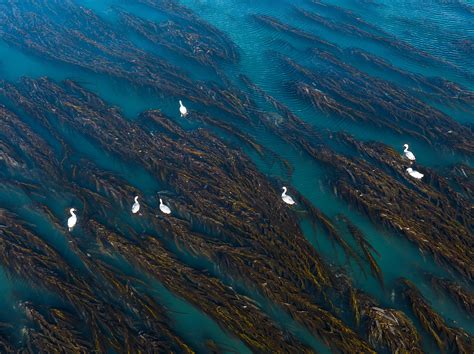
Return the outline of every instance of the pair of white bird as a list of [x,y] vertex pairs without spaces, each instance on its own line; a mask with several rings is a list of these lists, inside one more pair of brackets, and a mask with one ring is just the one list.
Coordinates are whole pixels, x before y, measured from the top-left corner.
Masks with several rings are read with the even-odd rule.
[[[406,172],[412,177],[416,179],[421,179],[425,175],[415,170],[412,170],[414,169],[410,167],[406,169]],[[410,161],[415,161],[416,159],[415,155],[410,151],[407,149],[409,149],[409,145],[408,144],[404,144],[404,156]]]
[[[163,203],[162,199],[161,198],[159,199],[160,203],[159,207],[161,212],[165,214],[171,214],[171,210],[167,205]],[[138,200],[140,198],[137,196],[135,196],[134,201],[134,203],[131,210],[133,214],[137,214],[140,209],[140,204]]]
[[[71,232],[77,223],[78,217],[77,219],[76,213],[75,215],[76,209],[71,207],[70,212],[71,216],[69,217],[67,223],[69,232],[70,231]],[[167,214],[171,214],[171,210],[168,206],[164,204],[161,198],[160,199],[160,205],[159,207],[162,213]],[[132,206],[132,213],[135,214],[140,210],[140,204],[138,201],[138,196],[136,196],[134,200],[135,201],[133,205]]]

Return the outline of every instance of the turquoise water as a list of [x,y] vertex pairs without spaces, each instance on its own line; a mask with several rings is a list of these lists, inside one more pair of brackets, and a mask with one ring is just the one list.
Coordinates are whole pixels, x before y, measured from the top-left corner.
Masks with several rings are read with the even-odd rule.
[[[464,163],[473,166],[472,158],[438,146],[429,146],[425,142],[318,112],[308,104],[285,91],[283,84],[292,78],[272,55],[272,51],[281,52],[310,67],[314,64],[307,52],[315,46],[311,42],[265,28],[252,18],[251,14],[265,14],[336,44],[342,48],[358,47],[383,58],[401,69],[426,76],[440,76],[474,91],[474,81],[463,73],[474,75],[474,61],[471,56],[456,49],[453,41],[468,38],[474,41],[474,17],[453,6],[430,2],[430,6],[420,6],[415,2],[378,0],[379,7],[350,0],[328,2],[352,10],[364,20],[379,27],[388,33],[453,65],[437,66],[422,65],[381,44],[333,31],[303,19],[292,10],[292,5],[316,11],[318,7],[305,0],[252,1],[246,0],[181,0],[181,4],[228,35],[239,49],[240,59],[237,63],[222,63],[222,69],[235,86],[244,89],[238,78],[243,73],[264,90],[286,105],[301,119],[320,130],[347,131],[359,139],[380,141],[400,151],[403,144],[407,142],[416,153],[418,164],[437,170],[454,163]],[[340,249],[332,243],[326,234],[302,222],[305,237],[330,264],[343,267],[353,280],[355,286],[373,296],[381,305],[405,310],[406,306],[397,294],[392,302],[391,293],[399,276],[410,279],[448,323],[463,328],[472,335],[474,331],[474,324],[471,318],[456,307],[451,300],[436,294],[422,275],[427,272],[454,279],[454,275],[437,265],[429,254],[422,254],[418,248],[398,235],[378,228],[366,217],[335,196],[327,184],[328,171],[296,148],[285,143],[262,126],[256,129],[242,124],[240,128],[265,147],[287,160],[295,170],[289,177],[280,166],[260,157],[246,146],[241,147],[267,176],[283,180],[301,193],[333,220],[339,214],[344,214],[360,228],[380,255],[377,260],[386,281],[383,289],[367,268],[365,277],[358,265],[347,263]],[[47,76],[56,80],[73,79],[121,110],[128,119],[135,120],[141,111],[157,108],[188,128],[200,125],[180,119],[176,107],[176,98],[155,94],[130,86],[127,82],[83,70],[75,66],[52,62],[13,47],[0,40],[0,78],[14,82],[25,76],[38,77]],[[157,281],[149,281],[144,291],[149,293],[168,310],[174,329],[198,352],[207,352],[204,341],[212,339],[228,352],[249,353],[250,349],[199,309],[169,291]],[[33,200],[7,184],[0,188],[0,206],[7,207],[22,217],[47,243],[52,245],[71,264],[79,263],[66,240],[34,206],[37,201],[49,205],[59,216],[72,201],[79,202],[77,196],[65,195],[58,190],[43,199]],[[89,160],[126,181],[145,195],[155,194],[162,189],[156,179],[140,167],[112,156],[76,132],[59,128],[63,138],[76,149],[71,161]],[[18,302],[31,298],[42,303],[54,303],[61,300],[18,279],[8,278],[6,270],[0,267],[0,300],[4,305],[0,312],[0,321],[13,321],[18,336],[24,316],[18,307]],[[300,325],[293,322],[277,307],[252,290],[227,277],[225,273],[207,264],[210,271],[228,285],[237,288],[261,304],[261,309],[298,339],[321,352],[329,350]],[[113,26],[118,26],[117,6],[142,18],[157,22],[168,20],[162,13],[131,1],[111,0],[104,1],[76,0],[80,4],[91,9]],[[163,58],[187,73],[195,80],[210,81],[216,78],[209,70],[154,45],[136,34],[128,33],[127,38],[140,48]],[[474,110],[472,106],[465,110],[437,103],[422,98],[462,123],[473,125]],[[401,81],[382,71],[368,68],[361,63],[353,62],[354,67],[396,83]],[[236,145],[235,140],[219,130],[214,131],[224,139]],[[327,10],[319,14],[341,21],[334,12]],[[425,338],[426,350],[435,351],[431,339]],[[179,254],[186,263],[199,262],[185,254]],[[205,110],[203,106],[189,102],[188,109]],[[256,99],[263,111],[272,111],[271,107]],[[220,112],[214,117],[226,121],[227,117]]]

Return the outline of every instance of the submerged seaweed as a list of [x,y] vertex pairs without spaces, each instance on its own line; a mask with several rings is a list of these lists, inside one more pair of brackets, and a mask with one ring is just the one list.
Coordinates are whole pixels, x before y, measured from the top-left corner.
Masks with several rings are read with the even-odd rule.
[[[339,45],[269,14],[249,14],[250,25],[300,40],[306,47],[305,51],[281,40],[294,53],[266,52],[286,75],[277,85],[281,92],[268,91],[239,70],[242,51],[223,30],[199,17],[195,12],[174,0],[137,0],[109,9],[118,16],[116,25],[72,0],[8,1],[0,2],[0,40],[35,57],[60,63],[168,98],[192,103],[187,116],[177,119],[157,109],[145,110],[132,120],[77,80],[56,81],[47,77],[0,81],[0,180],[4,191],[27,205],[7,200],[0,207],[0,263],[10,278],[24,280],[25,286],[54,298],[52,303],[14,293],[23,327],[18,341],[18,327],[0,323],[0,352],[228,352],[234,350],[210,337],[196,344],[176,328],[173,315],[155,289],[161,287],[212,319],[219,327],[253,353],[315,353],[305,336],[313,336],[334,352],[424,352],[421,331],[427,332],[442,351],[472,353],[473,340],[465,330],[453,327],[429,305],[412,281],[402,280],[405,298],[413,311],[358,288],[349,275],[361,270],[376,279],[376,287],[385,290],[383,252],[347,211],[327,212],[323,201],[316,202],[291,183],[292,173],[298,168],[265,139],[286,146],[324,170],[323,185],[373,223],[409,241],[428,254],[453,278],[426,277],[432,288],[454,300],[464,312],[472,315],[473,305],[469,285],[474,275],[472,166],[460,163],[443,169],[416,163],[415,167],[425,175],[422,181],[411,179],[405,171],[410,162],[385,143],[362,140],[346,132],[324,132],[302,118],[284,96],[288,95],[319,113],[416,139],[470,157],[474,151],[472,127],[431,106],[429,100],[465,110],[473,101],[473,91],[454,81],[412,73],[360,48],[343,49]],[[458,68],[391,35],[345,8],[312,0],[308,5],[334,15],[338,20],[293,6],[291,14],[336,32],[374,41],[418,62],[459,72]],[[182,65],[138,46],[127,34],[136,33],[152,45],[211,72],[215,81],[198,81]],[[309,224],[317,238],[325,238],[346,257],[343,266],[312,243],[303,226]],[[359,65],[366,63],[403,79],[403,85],[365,72]],[[79,224],[69,233],[65,224],[66,207],[78,208]],[[167,19],[156,20],[134,13],[128,5],[139,5]],[[290,207],[281,201],[283,178],[297,204]],[[161,214],[156,204],[162,198],[172,211],[170,215]],[[130,209],[134,196],[140,197],[140,213],[131,215]],[[277,161],[282,172],[271,176],[266,171]],[[293,320],[291,325],[281,322],[273,310]],[[308,332],[303,336],[292,330],[295,325]],[[458,12],[469,8],[456,4]],[[151,182],[141,184],[138,175]],[[302,64],[301,53],[308,57]]]

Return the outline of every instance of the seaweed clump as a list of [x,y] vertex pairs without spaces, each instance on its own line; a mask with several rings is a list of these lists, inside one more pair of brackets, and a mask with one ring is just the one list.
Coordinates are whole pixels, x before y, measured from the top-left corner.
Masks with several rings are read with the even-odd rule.
[[310,70],[300,65],[290,58],[279,55],[280,60],[284,66],[288,67],[301,78],[296,83],[289,85],[290,89],[298,95],[312,103],[316,108],[346,119],[370,124],[380,128],[387,128],[398,134],[407,134],[425,141],[430,144],[436,144],[448,146],[470,156],[474,150],[472,130],[468,127],[460,124],[450,117],[428,105],[395,85],[384,80],[372,77],[341,60],[329,52],[318,50],[314,50],[315,55],[323,62],[334,67],[328,74],[328,70],[316,69]]
[[[174,212],[168,219],[157,218],[153,223],[154,229],[172,239],[178,246],[210,261],[246,285],[267,297],[335,349],[348,351],[355,347],[366,352],[371,352],[370,346],[327,309],[327,292],[332,284],[332,275],[325,263],[304,238],[295,217],[282,203],[274,187],[239,150],[230,148],[219,139],[203,129],[189,132],[184,130],[158,111],[144,112],[136,122],[130,122],[123,118],[117,110],[109,107],[99,98],[70,80],[58,85],[47,79],[32,80],[26,79],[16,86],[3,84],[2,94],[6,99],[17,104],[46,128],[59,125],[68,127],[87,138],[118,158],[134,162],[156,177],[162,185],[176,195],[170,203]],[[240,333],[241,329],[224,314],[216,314],[203,302],[203,309],[209,312],[233,331]],[[76,191],[93,200],[106,199],[81,189]],[[88,212],[101,211],[85,199],[84,204],[94,207]],[[110,274],[102,266],[101,271],[110,278]],[[248,343],[256,342],[254,338],[247,336]]]
[[413,312],[420,322],[422,326],[430,335],[435,341],[439,348],[444,352],[468,354],[474,352],[474,342],[472,337],[463,330],[461,329],[448,326],[443,318],[433,310],[429,304],[425,300],[415,285],[408,280],[402,278],[401,282],[405,287],[405,291],[404,293],[411,306]]
[[430,282],[433,288],[450,296],[460,308],[465,311],[472,317],[474,317],[474,294],[460,285],[448,279],[438,278],[434,276],[429,276]]

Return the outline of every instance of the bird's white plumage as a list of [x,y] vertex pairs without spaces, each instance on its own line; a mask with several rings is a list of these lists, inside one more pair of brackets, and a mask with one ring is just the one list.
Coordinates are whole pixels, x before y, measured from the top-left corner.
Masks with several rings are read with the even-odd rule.
[[140,203],[138,201],[138,196],[135,196],[134,200],[134,204],[132,206],[132,213],[134,214],[138,213],[138,212],[140,209]]
[[181,100],[179,100],[180,107],[179,110],[182,117],[185,117],[188,113],[187,109],[183,104]]
[[407,168],[406,170],[410,176],[416,179],[420,179],[425,175],[417,171],[412,169],[413,168]]
[[283,192],[281,195],[282,200],[287,204],[292,205],[296,204],[292,197],[286,194],[287,190],[288,189],[284,186],[283,188],[282,186]]
[[171,211],[169,207],[163,203],[162,199],[160,197],[160,205],[159,207],[162,213],[167,214],[171,214]]
[[415,155],[410,151],[408,150],[409,146],[408,144],[404,144],[404,155],[407,159],[411,161],[415,161],[416,159]]
[[75,211],[77,211],[73,208],[71,208],[70,211],[71,216],[68,219],[67,223],[69,231],[72,231],[77,222],[77,216],[75,215]]

